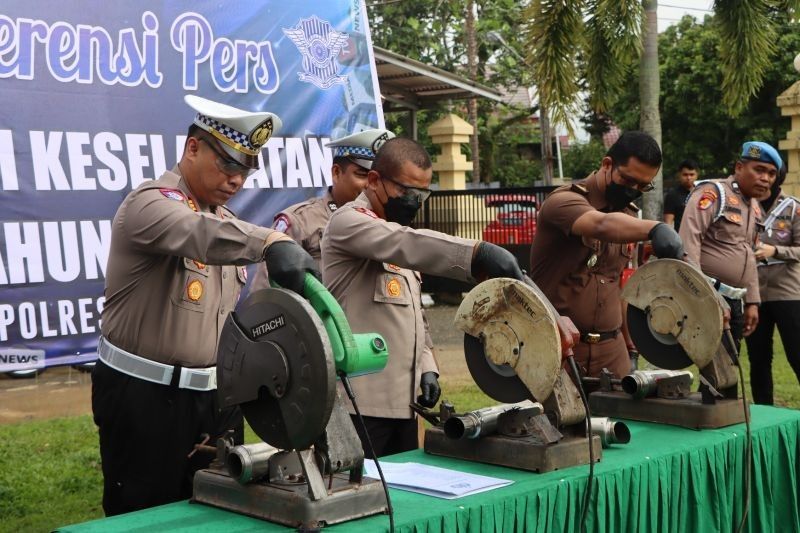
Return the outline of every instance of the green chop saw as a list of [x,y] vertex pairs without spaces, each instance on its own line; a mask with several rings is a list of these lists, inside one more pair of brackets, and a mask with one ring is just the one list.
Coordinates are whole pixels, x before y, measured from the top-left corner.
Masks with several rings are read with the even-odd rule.
[[217,359],[218,391],[222,407],[239,405],[252,430],[265,442],[235,446],[231,438],[220,438],[216,448],[216,458],[208,469],[195,473],[192,500],[285,525],[311,529],[387,511],[386,499],[381,482],[362,477],[364,456],[360,441],[336,388],[337,372],[355,376],[380,371],[385,367],[388,355],[384,339],[379,334],[353,334],[338,303],[319,281],[306,274],[304,292],[307,299],[280,287],[256,291],[245,300],[238,311],[229,315],[222,330]]

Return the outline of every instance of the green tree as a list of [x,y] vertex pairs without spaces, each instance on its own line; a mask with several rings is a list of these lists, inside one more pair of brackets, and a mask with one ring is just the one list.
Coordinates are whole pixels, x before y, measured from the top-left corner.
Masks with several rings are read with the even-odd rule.
[[[662,85],[660,103],[663,135],[664,167],[667,176],[671,178],[678,163],[685,158],[697,159],[705,176],[716,176],[730,171],[738,149],[744,141],[754,139],[768,142],[776,146],[788,127],[788,119],[781,116],[775,101],[778,95],[796,81],[797,75],[792,66],[793,59],[800,47],[800,25],[784,19],[777,27],[776,52],[764,75],[763,83],[738,117],[731,117],[723,100],[723,67],[719,61],[719,49],[725,47],[711,15],[702,23],[697,23],[690,17],[686,17],[659,36],[660,70]],[[608,112],[622,129],[635,128],[639,120],[638,73],[630,72],[624,82],[620,96]]]
[[[577,112],[577,97],[581,77],[585,77],[591,96],[591,105],[596,112],[604,112],[617,98],[632,64],[639,58],[640,84],[639,126],[660,139],[658,99],[653,96],[658,93],[658,54],[655,31],[657,0],[583,0],[533,0],[525,14],[530,23],[527,35],[527,49],[539,84],[540,100],[550,109],[555,122],[569,125],[568,118]],[[796,13],[800,3],[796,0],[715,0],[714,9],[717,15],[715,29],[727,45],[717,50],[723,73],[722,85],[722,100],[729,115],[738,116],[763,83],[764,76],[775,49],[777,14]],[[648,195],[645,204],[645,216],[652,218],[660,216],[661,195]],[[581,70],[578,59],[581,55],[586,59]]]
[[[487,0],[475,1],[474,31],[476,60],[471,69],[468,52],[469,28],[465,21],[467,1],[459,0],[418,0],[374,5],[369,9],[373,42],[377,45],[420,61],[460,74],[478,82],[499,89],[512,89],[524,81],[530,82],[530,76],[516,56],[485,37],[488,32],[497,32],[512,49],[522,53],[522,42],[519,30],[522,10],[526,3],[515,0]],[[522,161],[509,165],[506,160],[494,160],[509,153],[497,144],[517,138],[517,134],[503,135],[504,128],[524,120],[534,113],[535,109],[520,110],[481,99],[477,101],[473,119],[477,124],[479,139],[477,155],[480,159],[480,177],[482,181],[498,180],[524,184],[525,176],[534,176],[525,166],[537,164]],[[419,113],[418,118],[421,133],[445,112],[454,112],[471,119],[467,102],[455,101]],[[407,134],[409,130],[406,117],[400,114],[391,114],[386,116],[387,126],[398,132]],[[467,154],[472,157],[473,147],[468,147]],[[427,139],[422,134],[420,141],[427,144]]]

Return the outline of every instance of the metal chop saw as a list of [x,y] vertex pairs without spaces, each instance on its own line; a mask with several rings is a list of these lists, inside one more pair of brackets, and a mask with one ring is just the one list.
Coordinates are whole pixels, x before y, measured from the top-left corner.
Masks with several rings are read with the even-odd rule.
[[240,405],[247,422],[264,443],[234,446],[231,438],[220,439],[216,447],[217,457],[208,469],[196,472],[192,500],[278,523],[310,529],[387,511],[387,503],[381,482],[361,477],[364,457],[360,441],[336,388],[337,372],[353,376],[380,371],[387,363],[387,349],[383,338],[377,334],[352,334],[341,308],[331,294],[311,274],[305,277],[305,299],[291,291],[275,288],[255,292],[245,300],[238,311],[229,315],[221,334],[217,364],[218,390],[222,406]]
[[[589,463],[590,458],[585,409],[578,390],[562,367],[562,354],[569,354],[578,337],[578,331],[571,322],[558,314],[540,290],[529,280],[523,282],[508,278],[495,278],[479,284],[468,293],[457,311],[455,325],[465,332],[464,348],[468,368],[477,385],[490,397],[506,404],[458,415],[450,405],[442,404],[439,416],[412,406],[436,425],[426,431],[424,447],[428,453],[542,472]],[[594,435],[591,439],[595,462],[601,457],[601,438]]]
[[[717,293],[702,272],[689,263],[673,259],[660,259],[648,262],[635,272],[622,291],[622,297],[628,304],[627,317],[629,332],[641,355],[649,362],[662,370],[636,372],[619,380],[605,376],[600,378],[601,390],[590,394],[589,398],[592,414],[670,424],[693,428],[716,428],[744,422],[743,402],[738,397],[737,352],[728,331],[723,338],[723,305]],[[700,368],[700,392],[691,392],[692,374],[682,370],[693,364]]]

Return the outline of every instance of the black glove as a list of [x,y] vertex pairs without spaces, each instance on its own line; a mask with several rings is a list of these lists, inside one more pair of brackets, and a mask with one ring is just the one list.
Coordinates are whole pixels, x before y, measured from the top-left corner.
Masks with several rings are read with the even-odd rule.
[[436,373],[434,372],[426,372],[421,375],[420,387],[422,394],[417,397],[417,402],[424,407],[431,408],[435,406],[439,399],[441,392]]
[[282,287],[303,295],[305,273],[310,273],[321,280],[321,275],[312,257],[296,242],[287,240],[276,241],[268,247],[264,255],[269,277]]
[[653,249],[653,253],[659,258],[670,258],[682,260],[685,254],[682,241],[678,233],[670,226],[662,222],[658,224],[650,230],[648,236],[652,243]]
[[632,374],[638,370],[638,361],[639,355],[638,351],[634,348],[628,348],[628,350],[630,361],[630,374]]
[[494,244],[486,242],[480,242],[471,263],[471,269],[473,278],[480,280],[501,277],[507,277],[519,280],[523,280],[523,274],[517,260],[512,253],[505,249]]

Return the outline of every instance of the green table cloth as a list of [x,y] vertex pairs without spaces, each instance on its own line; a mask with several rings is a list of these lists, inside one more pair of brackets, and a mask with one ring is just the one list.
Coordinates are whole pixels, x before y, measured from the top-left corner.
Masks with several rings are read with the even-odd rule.
[[[716,430],[696,431],[677,427],[628,421],[632,436],[630,443],[604,450],[602,461],[597,464],[585,531],[697,532],[734,531],[743,511],[744,493],[743,478],[745,434],[744,424]],[[396,531],[412,533],[517,531],[534,532],[581,532],[580,509],[587,481],[588,465],[540,474],[434,456],[416,450],[384,459],[393,462],[413,461],[457,470],[513,480],[511,486],[453,500],[442,499],[391,489]],[[752,406],[753,446],[751,505],[745,532],[800,531],[798,480],[800,411],[762,406]],[[288,531],[292,529],[199,504],[180,502],[134,513],[63,527],[64,532],[163,531],[209,532]],[[379,515],[325,528],[332,532],[388,531],[388,517]]]

